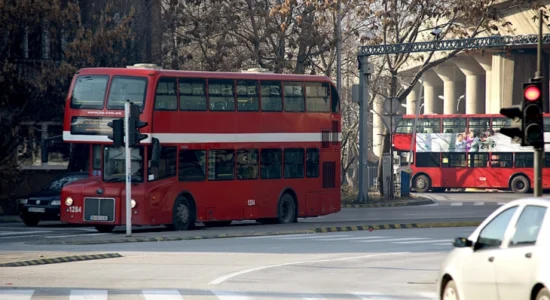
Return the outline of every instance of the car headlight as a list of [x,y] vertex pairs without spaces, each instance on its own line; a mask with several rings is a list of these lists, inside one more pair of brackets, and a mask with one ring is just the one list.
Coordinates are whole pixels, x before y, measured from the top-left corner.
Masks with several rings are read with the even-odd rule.
[[20,204],[24,205],[27,204],[28,200],[29,199],[20,199],[18,200]]
[[131,199],[131,208],[135,208],[137,204],[135,200]]
[[67,197],[65,201],[65,205],[70,206],[73,204],[73,199],[71,197]]
[[53,200],[51,203],[51,205],[59,206],[61,203],[61,201],[59,200]]

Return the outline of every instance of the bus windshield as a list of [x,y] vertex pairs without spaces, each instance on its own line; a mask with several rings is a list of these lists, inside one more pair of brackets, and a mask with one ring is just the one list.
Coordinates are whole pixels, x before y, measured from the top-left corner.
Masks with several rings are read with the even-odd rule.
[[84,109],[102,109],[105,95],[109,78],[109,75],[94,75],[92,76],[79,76],[76,80],[72,94],[71,103],[71,108]]
[[128,100],[141,107],[143,107],[143,103],[145,102],[147,82],[147,78],[143,77],[117,76],[114,76],[111,83],[107,107],[109,109],[124,109],[124,103]]
[[[105,182],[125,182],[125,147],[104,147],[104,167],[103,178]],[[143,182],[143,159],[144,155],[143,151],[143,147],[131,148],[131,176],[132,182]]]

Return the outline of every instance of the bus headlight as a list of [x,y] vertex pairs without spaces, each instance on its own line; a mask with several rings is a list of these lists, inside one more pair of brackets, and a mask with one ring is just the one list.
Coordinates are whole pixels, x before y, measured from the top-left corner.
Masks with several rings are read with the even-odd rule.
[[51,203],[52,206],[59,206],[61,203],[61,201],[59,200],[53,200]]
[[132,199],[131,202],[131,208],[135,208],[137,204],[135,200]]
[[73,204],[73,199],[71,197],[67,197],[65,201],[65,205],[70,206]]

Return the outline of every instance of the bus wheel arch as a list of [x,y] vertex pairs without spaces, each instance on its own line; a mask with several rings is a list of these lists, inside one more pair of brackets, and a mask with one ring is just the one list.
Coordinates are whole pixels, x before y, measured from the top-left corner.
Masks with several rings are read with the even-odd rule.
[[193,196],[188,191],[184,191],[179,193],[174,201],[172,212],[172,224],[169,225],[170,228],[174,230],[181,231],[192,229],[195,227],[196,217],[197,212],[196,208],[196,204]]
[[520,193],[527,193],[530,191],[531,187],[530,185],[531,183],[528,177],[523,173],[517,173],[512,176],[511,177],[509,181],[509,187],[513,192]]
[[[426,173],[418,173],[413,176],[412,184],[416,192],[423,193],[427,192],[432,188],[432,184],[431,179]],[[418,186],[420,182],[424,182],[426,183],[422,184],[420,188]],[[419,183],[416,182],[418,181]]]
[[[297,223],[298,213],[299,210],[298,205],[298,198],[296,192],[291,188],[285,188],[280,194],[279,199],[277,203],[277,217],[278,223],[284,224],[285,223]],[[290,209],[291,209],[292,213],[291,215],[283,216],[284,211]]]

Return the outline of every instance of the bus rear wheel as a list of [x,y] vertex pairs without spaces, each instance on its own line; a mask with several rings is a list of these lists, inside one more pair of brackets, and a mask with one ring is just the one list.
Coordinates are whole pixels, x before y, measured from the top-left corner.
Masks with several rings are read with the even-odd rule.
[[430,180],[428,176],[422,174],[415,177],[414,182],[414,187],[416,191],[416,192],[423,193],[428,192],[431,188],[431,184]]
[[513,192],[520,193],[527,193],[530,188],[529,179],[522,175],[518,176],[514,177],[510,183],[510,188]]
[[290,223],[294,223],[297,221],[296,212],[296,205],[293,197],[289,193],[284,193],[281,198],[278,205],[278,216],[277,214],[278,223],[285,224]]

